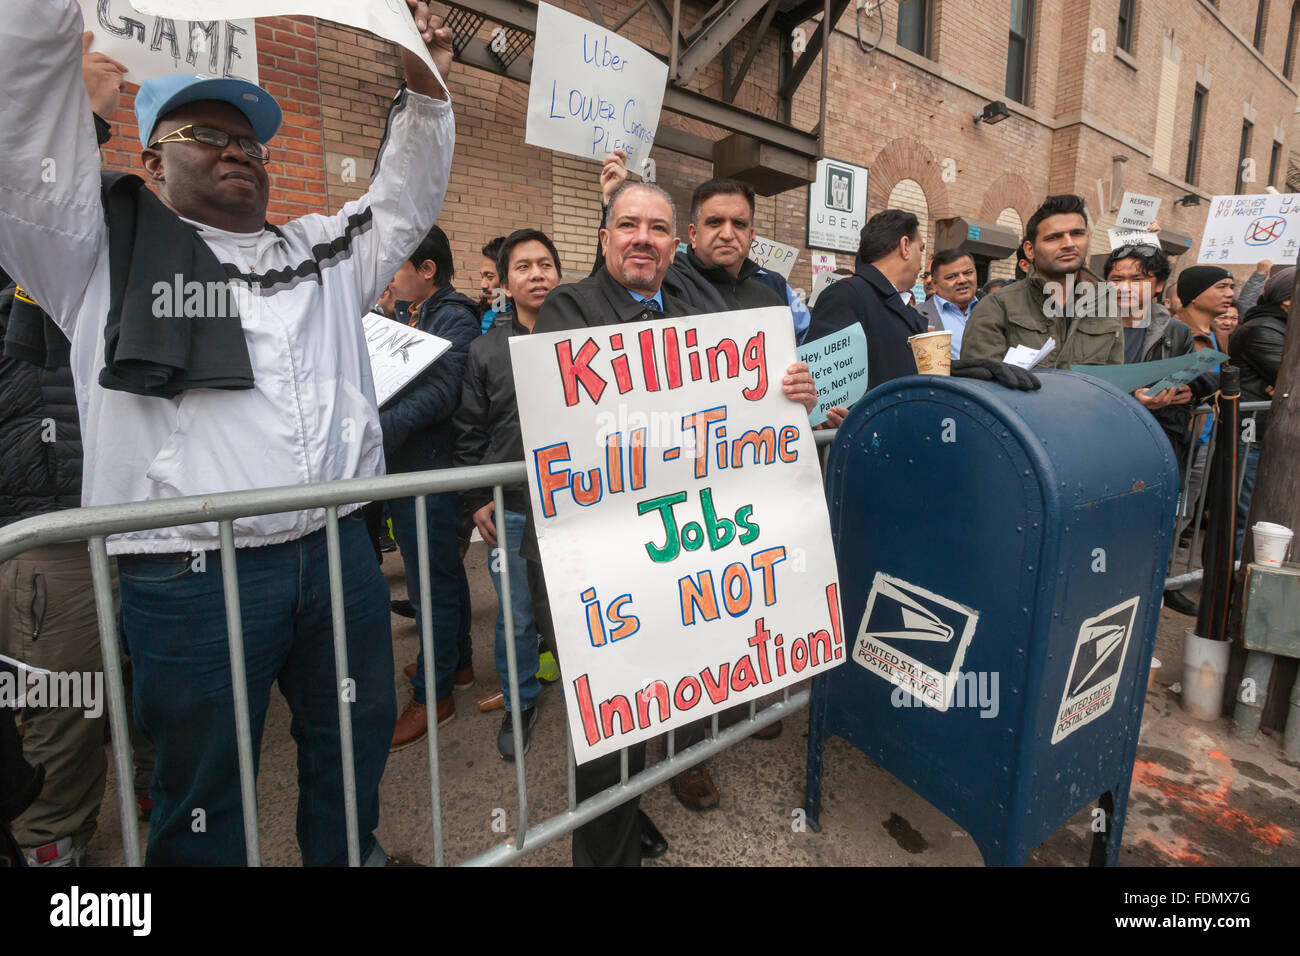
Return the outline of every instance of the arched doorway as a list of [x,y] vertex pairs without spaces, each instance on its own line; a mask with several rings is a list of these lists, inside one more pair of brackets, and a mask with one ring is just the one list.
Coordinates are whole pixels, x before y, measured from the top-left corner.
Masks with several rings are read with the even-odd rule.
[[[988,279],[1002,279],[1011,280],[1015,278],[1017,255],[1013,254],[1000,260],[992,260],[989,265]],[[1013,230],[1018,238],[1023,235],[1023,224],[1019,214],[1014,208],[1008,207],[1003,209],[996,219],[997,224]]]

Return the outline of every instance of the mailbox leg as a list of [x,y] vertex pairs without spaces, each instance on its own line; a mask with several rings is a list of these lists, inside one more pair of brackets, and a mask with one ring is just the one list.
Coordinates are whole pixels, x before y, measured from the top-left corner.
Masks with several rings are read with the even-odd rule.
[[1097,805],[1102,811],[1103,829],[1095,833],[1089,863],[1090,867],[1114,866],[1118,863],[1130,785],[1126,780],[1113,790],[1102,794]]
[[821,789],[823,769],[823,755],[826,736],[825,727],[825,676],[820,676],[813,679],[810,704],[805,804],[806,822],[814,832],[820,832]]

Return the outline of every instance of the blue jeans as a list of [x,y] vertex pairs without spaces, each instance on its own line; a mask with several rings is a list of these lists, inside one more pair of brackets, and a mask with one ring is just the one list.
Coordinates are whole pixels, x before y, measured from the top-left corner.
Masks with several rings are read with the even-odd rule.
[[510,710],[511,698],[508,680],[508,667],[503,606],[501,602],[501,577],[499,568],[502,554],[501,545],[505,545],[504,553],[509,563],[510,588],[520,703],[523,711],[533,707],[540,690],[540,682],[536,676],[539,666],[539,646],[532,601],[527,579],[527,563],[518,553],[527,519],[525,514],[506,510],[503,521],[495,521],[499,545],[490,553],[489,570],[498,597],[499,607],[495,629],[495,659],[507,710]]
[[[146,861],[150,865],[245,865],[245,856],[235,724],[220,551],[209,551],[200,570],[194,569],[190,555],[119,555],[122,630],[133,661],[135,720],[157,749],[151,794],[154,804]],[[278,545],[238,549],[237,566],[255,773],[272,685],[277,682],[292,711],[291,733],[298,747],[298,840],[305,865],[345,865],[347,857],[339,730],[340,679],[335,671],[326,536],[323,529],[301,539]],[[356,686],[351,713],[362,859],[374,854],[379,811],[378,792],[396,719],[388,587],[376,562],[360,511],[339,520],[349,676]]]
[[1243,464],[1243,478],[1236,508],[1236,536],[1234,548],[1234,560],[1240,559],[1249,516],[1259,458],[1262,446],[1259,442],[1240,445],[1239,459]]
[[[468,582],[459,551],[460,520],[457,493],[452,492],[427,496],[426,505],[436,698],[440,700],[452,694],[455,670],[470,666],[472,651],[470,637],[471,609]],[[416,614],[417,630],[423,626],[420,603],[415,498],[392,499],[389,504],[394,534],[405,566],[408,597]],[[412,682],[415,701],[427,704],[424,675],[423,636],[421,631],[421,650],[417,658],[417,672]]]

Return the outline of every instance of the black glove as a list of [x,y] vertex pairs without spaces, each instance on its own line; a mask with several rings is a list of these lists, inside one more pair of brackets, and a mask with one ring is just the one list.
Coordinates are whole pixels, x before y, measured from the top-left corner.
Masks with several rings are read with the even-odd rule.
[[1021,390],[1037,390],[1041,388],[1041,383],[1037,377],[1018,366],[989,359],[973,359],[952,361],[950,372],[953,377],[970,378],[996,382],[1005,387]]

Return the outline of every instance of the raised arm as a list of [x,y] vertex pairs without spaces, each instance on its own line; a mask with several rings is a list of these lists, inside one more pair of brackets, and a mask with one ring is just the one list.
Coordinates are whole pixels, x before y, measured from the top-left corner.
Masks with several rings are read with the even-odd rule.
[[6,120],[0,124],[0,264],[71,337],[75,316],[106,234],[100,197],[100,165],[92,113],[82,73],[83,18],[75,0],[6,0],[4,29],[0,33],[0,88],[4,88]]

